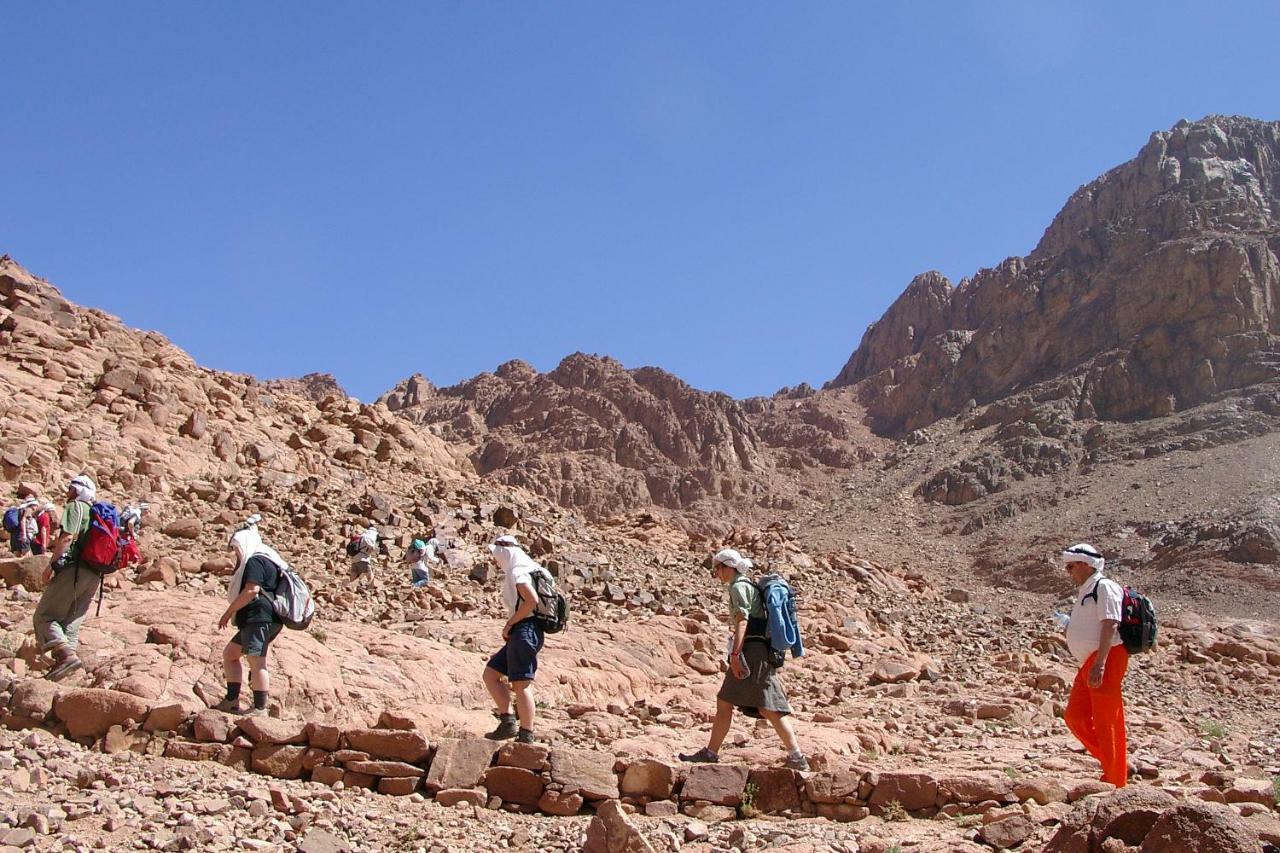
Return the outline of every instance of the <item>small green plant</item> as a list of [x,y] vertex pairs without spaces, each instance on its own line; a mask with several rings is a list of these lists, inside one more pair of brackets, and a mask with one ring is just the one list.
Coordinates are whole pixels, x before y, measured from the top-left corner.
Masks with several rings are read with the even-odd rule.
[[1280,804],[1280,775],[1273,780],[1274,801],[1278,804]]
[[754,816],[756,812],[756,797],[758,793],[758,786],[754,783],[749,783],[745,786],[740,803],[737,809],[739,818],[744,819],[748,819]]
[[317,626],[312,628],[309,632],[314,639],[322,644],[325,644],[327,639],[327,633],[322,628]]
[[953,817],[954,824],[963,828],[968,828],[976,826],[980,824],[982,819],[980,815],[967,814],[969,815],[960,814]]
[[905,808],[899,800],[890,800],[882,806],[882,818],[888,822],[903,822],[907,821],[909,816]]
[[1016,780],[1019,775],[1019,771],[1015,768],[1010,766],[1003,769],[1003,773],[1011,780]]
[[902,853],[902,849],[901,845],[896,844],[886,849],[886,853]]
[[865,762],[873,762],[878,756],[878,752],[873,748],[865,749],[861,754],[861,760]]
[[1222,724],[1212,720],[1207,720],[1202,722],[1201,727],[1202,733],[1207,737],[1214,739],[1222,739],[1227,735],[1227,730]]

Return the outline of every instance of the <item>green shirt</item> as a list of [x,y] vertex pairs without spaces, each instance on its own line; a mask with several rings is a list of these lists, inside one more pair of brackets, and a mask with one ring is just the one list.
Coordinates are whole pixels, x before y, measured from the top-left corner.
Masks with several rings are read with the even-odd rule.
[[60,524],[63,533],[72,536],[71,551],[73,555],[90,528],[91,520],[90,505],[82,501],[71,501],[64,507]]
[[749,578],[740,575],[729,584],[729,614],[731,625],[736,619],[736,614],[741,613],[748,619],[765,619],[765,614],[759,590]]

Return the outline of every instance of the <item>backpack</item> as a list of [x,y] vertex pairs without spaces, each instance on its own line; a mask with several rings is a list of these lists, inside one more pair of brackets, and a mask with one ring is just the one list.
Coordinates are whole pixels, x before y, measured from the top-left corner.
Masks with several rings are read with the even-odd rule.
[[18,507],[13,507],[5,510],[3,517],[3,528],[6,532],[13,533],[19,529],[21,513]]
[[553,634],[563,631],[569,620],[569,607],[567,599],[557,590],[554,577],[545,568],[541,568],[531,573],[538,602],[533,615],[540,623],[544,633]]
[[[1129,654],[1140,654],[1148,652],[1156,645],[1158,630],[1155,607],[1153,603],[1145,596],[1128,586],[1123,586],[1122,617],[1118,626],[1118,635]],[[1085,596],[1082,602],[1092,597],[1097,603],[1099,580],[1090,593]]]
[[90,526],[81,544],[77,555],[78,561],[90,569],[102,575],[113,573],[120,568],[121,547],[118,510],[114,505],[106,502],[100,502],[92,505],[90,509]]
[[790,651],[793,657],[800,657],[805,653],[797,615],[797,606],[795,593],[789,583],[779,575],[770,573],[761,576],[754,584],[760,593],[767,624],[766,637],[772,650],[776,653],[773,659],[781,661],[785,651]]
[[348,542],[345,547],[346,552],[348,556],[355,557],[360,551],[360,543],[361,539],[360,535],[354,535]]
[[308,587],[298,574],[287,565],[278,565],[278,583],[275,591],[269,595],[273,610],[287,628],[294,630],[306,630],[311,623],[315,613],[315,603]]

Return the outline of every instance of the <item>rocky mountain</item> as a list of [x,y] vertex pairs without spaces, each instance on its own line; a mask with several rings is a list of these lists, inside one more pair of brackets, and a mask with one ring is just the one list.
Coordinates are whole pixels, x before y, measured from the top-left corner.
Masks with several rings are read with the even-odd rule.
[[1137,156],[1075,192],[1028,257],[1010,259],[954,286],[937,272],[920,275],[873,326],[831,386],[857,385],[876,430],[899,436],[946,417],[1036,388],[1036,397],[1062,399],[1074,417],[1125,420],[1157,417],[1217,399],[1221,394],[1280,378],[1280,123],[1216,116],[1153,134]]
[[494,482],[520,486],[596,518],[647,507],[689,510],[707,504],[791,506],[797,486],[779,484],[776,469],[844,468],[858,460],[857,425],[805,399],[809,392],[783,394],[781,403],[790,413],[787,425],[760,422],[758,416],[777,407],[766,400],[736,401],[724,394],[699,391],[663,370],[650,367],[629,370],[611,358],[576,353],[565,358],[554,370],[543,374],[516,360],[453,387],[438,389],[420,375],[409,378],[380,399],[386,407],[466,451],[479,474]]

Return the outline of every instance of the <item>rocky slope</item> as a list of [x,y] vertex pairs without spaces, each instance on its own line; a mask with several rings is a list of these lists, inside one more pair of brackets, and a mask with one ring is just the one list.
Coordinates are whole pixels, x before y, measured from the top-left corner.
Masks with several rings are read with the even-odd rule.
[[771,407],[768,401],[735,401],[723,394],[699,391],[664,371],[649,367],[629,370],[613,359],[576,353],[565,358],[553,371],[544,374],[517,360],[450,388],[436,389],[422,376],[411,377],[380,399],[387,407],[467,451],[478,473],[494,482],[520,486],[596,518],[647,506],[694,511],[713,503],[713,516],[724,503],[745,507],[791,505],[797,488],[776,473],[781,466],[796,471],[847,468],[858,460],[861,448],[850,440],[858,427],[804,399],[808,391],[779,395],[795,405],[785,425],[757,426],[751,414]]

